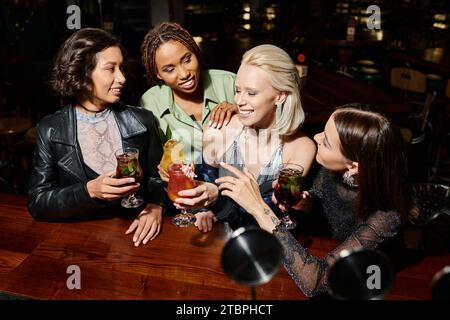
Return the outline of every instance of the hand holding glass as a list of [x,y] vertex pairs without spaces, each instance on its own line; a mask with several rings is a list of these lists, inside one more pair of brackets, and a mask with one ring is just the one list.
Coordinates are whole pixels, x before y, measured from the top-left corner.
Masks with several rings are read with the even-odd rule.
[[[139,150],[136,148],[127,148],[123,149],[121,148],[115,152],[116,159],[117,159],[116,178],[132,177],[137,182],[141,181],[143,175],[142,170],[139,164]],[[134,192],[123,199],[122,198],[121,205],[126,208],[135,208],[140,206],[143,204],[143,200],[141,197],[137,196],[135,192]]]
[[301,201],[302,197],[302,176],[304,170],[302,166],[296,164],[286,163],[281,166],[278,176],[278,180],[274,190],[275,196],[279,203],[285,206],[287,210],[280,221],[280,228],[287,230],[294,229],[298,224],[290,218],[288,212],[291,207]]
[[[170,199],[174,202],[179,197],[178,193],[183,190],[192,189],[196,187],[196,184],[194,178],[194,171],[191,164],[184,162],[180,163],[174,163],[169,165],[168,170],[170,177],[167,189],[168,195]],[[195,223],[196,219],[194,215],[188,212],[184,209],[182,209],[181,213],[174,216],[172,220],[174,224],[180,227],[186,227],[191,225]]]

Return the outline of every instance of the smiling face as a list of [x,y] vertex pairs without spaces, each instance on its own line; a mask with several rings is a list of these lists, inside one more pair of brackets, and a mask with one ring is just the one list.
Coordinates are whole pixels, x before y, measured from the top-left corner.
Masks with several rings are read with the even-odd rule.
[[176,95],[190,94],[196,92],[200,81],[200,69],[199,62],[195,54],[188,49],[185,45],[177,41],[172,40],[162,44],[155,52],[155,58],[157,69],[157,77],[162,80],[173,90]]
[[234,99],[239,108],[239,118],[243,125],[254,128],[268,128],[274,124],[275,120],[276,109],[275,104],[280,100],[282,95],[274,89],[271,83],[269,74],[259,67],[245,64],[241,64],[236,77],[235,86],[235,95]]
[[345,171],[351,167],[351,161],[345,158],[340,149],[341,145],[339,137],[334,120],[333,114],[328,120],[325,126],[324,131],[314,136],[314,139],[318,146],[316,157],[317,162],[326,168],[332,171]]
[[101,110],[110,104],[119,102],[123,86],[126,80],[122,71],[123,57],[120,48],[115,46],[116,47],[110,47],[96,54],[97,63],[91,75],[93,92],[91,98],[83,103],[86,106],[90,106],[89,109],[96,110]]

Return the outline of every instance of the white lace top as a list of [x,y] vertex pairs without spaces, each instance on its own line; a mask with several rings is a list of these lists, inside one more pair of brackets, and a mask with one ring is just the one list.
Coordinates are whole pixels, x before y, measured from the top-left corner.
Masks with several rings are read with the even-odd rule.
[[110,109],[107,108],[103,111],[94,115],[88,115],[77,110],[76,109],[77,125],[77,134],[78,142],[80,146],[84,162],[88,166],[99,175],[116,169],[116,161],[114,153],[118,149],[122,147],[121,135],[114,116]]

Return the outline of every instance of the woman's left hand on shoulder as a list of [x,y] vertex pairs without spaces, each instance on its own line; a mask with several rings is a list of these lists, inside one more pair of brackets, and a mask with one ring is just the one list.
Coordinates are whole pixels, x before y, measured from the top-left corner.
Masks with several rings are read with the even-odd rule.
[[211,113],[210,118],[208,125],[215,128],[220,129],[223,125],[224,127],[228,125],[230,121],[232,116],[238,112],[238,108],[236,104],[234,104],[226,102],[221,102],[213,109]]
[[162,219],[162,207],[156,204],[150,203],[138,216],[133,222],[125,233],[128,234],[132,233],[134,230],[133,241],[135,246],[139,246],[141,243],[146,245],[148,241],[153,241],[159,233],[161,229]]

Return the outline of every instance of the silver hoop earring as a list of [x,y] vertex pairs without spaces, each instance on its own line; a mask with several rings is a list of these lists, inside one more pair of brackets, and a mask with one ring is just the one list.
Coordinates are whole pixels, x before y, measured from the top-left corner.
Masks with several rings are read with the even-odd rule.
[[349,170],[345,172],[343,176],[343,182],[348,185],[348,186],[353,188],[358,187],[355,177],[354,173],[353,175]]
[[282,103],[280,102],[278,102],[275,104],[276,108],[280,108],[282,105]]

